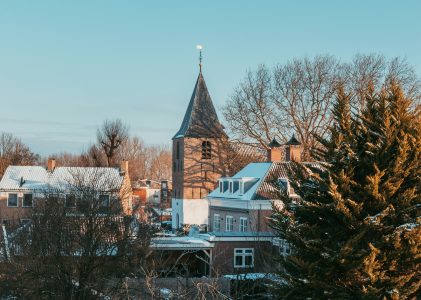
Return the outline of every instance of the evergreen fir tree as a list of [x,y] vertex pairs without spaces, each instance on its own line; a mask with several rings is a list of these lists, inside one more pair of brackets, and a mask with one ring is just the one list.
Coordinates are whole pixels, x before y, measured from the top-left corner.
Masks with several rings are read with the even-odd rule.
[[299,192],[301,199],[298,205],[283,195],[286,205],[283,210],[275,210],[273,226],[280,236],[290,242],[294,250],[293,254],[280,260],[282,267],[279,275],[286,280],[276,288],[278,298],[293,299],[404,299],[415,297],[420,288],[421,229],[419,216],[421,179],[420,157],[421,153],[421,131],[419,110],[411,108],[412,102],[406,98],[398,84],[391,83],[379,95],[369,90],[363,110],[351,117],[350,98],[341,87],[338,91],[337,100],[333,111],[334,123],[330,130],[329,138],[321,141],[324,148],[314,153],[323,163],[324,170],[297,165],[297,183],[294,189]]

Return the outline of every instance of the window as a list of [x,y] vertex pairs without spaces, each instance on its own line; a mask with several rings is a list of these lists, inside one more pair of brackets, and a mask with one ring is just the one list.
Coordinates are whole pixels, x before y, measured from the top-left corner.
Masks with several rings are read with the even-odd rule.
[[223,191],[223,182],[221,181],[219,181],[219,192],[222,193]]
[[244,217],[240,217],[240,232],[247,232],[248,220],[248,219]]
[[75,208],[76,206],[76,199],[75,195],[69,194],[70,195],[66,195],[65,204],[66,207],[69,208]]
[[233,184],[230,180],[229,185],[229,193],[233,193]]
[[18,195],[15,193],[10,193],[12,194],[8,194],[8,199],[7,206],[10,207],[18,207]]
[[250,268],[254,266],[254,252],[253,248],[235,248],[234,251],[234,267],[237,268]]
[[226,216],[226,231],[229,232],[233,231],[233,217],[231,216]]
[[214,214],[214,224],[213,231],[216,232],[220,231],[220,215],[218,214]]
[[233,193],[237,192],[239,188],[239,182],[238,181],[234,181],[233,184]]
[[22,207],[32,207],[33,205],[33,195],[31,194],[24,194],[23,196],[22,203]]
[[31,220],[29,219],[20,219],[20,224],[23,226],[25,226],[31,222]]
[[203,141],[202,144],[202,159],[211,159],[211,143],[208,141]]
[[110,204],[110,203],[109,199],[110,201],[109,195],[100,195],[99,198],[99,204],[101,208],[108,208]]
[[223,192],[226,192],[228,189],[228,181],[224,181],[223,184]]

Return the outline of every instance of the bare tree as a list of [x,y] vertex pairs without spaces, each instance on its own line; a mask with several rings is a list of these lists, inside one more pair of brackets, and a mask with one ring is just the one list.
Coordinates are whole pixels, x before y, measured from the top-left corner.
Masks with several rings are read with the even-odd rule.
[[32,165],[37,163],[39,159],[39,156],[33,153],[29,148],[29,147],[22,143],[22,141],[9,133],[0,133],[0,178],[4,173],[6,169],[9,165]]
[[223,110],[224,117],[233,135],[233,139],[239,141],[257,143],[264,149],[274,136],[278,136],[285,138],[283,129],[287,124],[285,118],[277,119],[273,98],[273,78],[271,72],[266,66],[262,65],[255,72],[249,71],[244,79],[235,90]]
[[103,150],[107,158],[107,166],[113,166],[115,154],[117,149],[128,139],[128,127],[119,119],[114,120],[107,120],[102,124],[101,128],[97,130],[97,139],[98,143]]
[[122,214],[123,202],[129,192],[129,188],[117,188],[120,184],[106,174],[103,168],[91,169],[87,172],[76,169],[69,178],[68,184],[53,187],[45,191],[45,196],[36,200],[30,224],[16,231],[10,240],[12,257],[9,262],[3,265],[5,271],[0,282],[0,297],[2,296],[1,291],[20,298],[39,299],[86,299],[97,298],[102,290],[112,291],[113,289],[106,285],[110,278],[120,278],[136,273],[143,263],[149,252],[149,242],[155,230],[151,225],[139,223],[133,216]]
[[308,150],[315,146],[316,142],[315,136],[323,136],[332,120],[331,109],[339,77],[339,63],[333,56],[318,56],[311,60],[307,58],[301,59],[296,59],[284,65],[278,65],[274,70],[274,101],[277,108],[276,112],[279,118],[287,119],[292,128],[284,128],[289,135],[295,133],[300,141],[303,145],[305,156],[308,160],[309,156]]
[[121,145],[116,156],[118,160],[129,160],[129,172],[132,181],[145,178],[147,171],[147,166],[146,161],[148,158],[147,151],[148,153],[148,148],[140,138],[135,136],[136,137],[130,137],[124,141]]
[[234,140],[245,144],[254,144],[263,149],[275,136],[284,142],[294,133],[304,146],[304,159],[309,159],[310,149],[318,146],[317,136],[324,136],[328,127],[332,120],[331,110],[333,101],[338,84],[344,85],[352,98],[353,109],[357,110],[364,105],[364,100],[370,88],[374,93],[394,81],[400,83],[406,93],[415,99],[417,105],[421,98],[421,83],[414,70],[403,58],[386,59],[383,55],[373,54],[367,55],[357,55],[348,63],[342,63],[333,56],[317,56],[312,59],[306,58],[293,60],[284,64],[279,64],[270,70],[264,66],[258,67],[256,71],[249,71],[246,77],[238,86],[224,107],[224,116]]
[[415,103],[419,102],[421,95],[421,83],[415,72],[413,67],[409,65],[406,60],[398,57],[393,58],[389,60],[382,55],[378,54],[368,54],[370,55],[356,54],[350,63],[343,64],[341,68],[341,79],[348,90],[352,99],[352,105],[355,110],[359,110],[364,104],[367,93],[370,93],[369,89],[372,89],[373,92],[378,91],[385,85],[389,85],[392,81],[399,83],[403,88],[406,94],[411,98],[415,99]]
[[149,164],[148,162],[150,172],[148,177],[152,179],[158,180],[163,179],[171,179],[172,173],[171,167],[172,163],[172,153],[168,146],[153,146],[148,149],[150,155]]

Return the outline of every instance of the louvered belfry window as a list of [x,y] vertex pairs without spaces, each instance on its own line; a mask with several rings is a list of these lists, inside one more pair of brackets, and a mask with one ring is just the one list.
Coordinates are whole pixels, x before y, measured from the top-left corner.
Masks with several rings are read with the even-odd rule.
[[208,141],[203,141],[202,144],[202,159],[211,159],[211,154],[212,150],[211,147],[211,143]]

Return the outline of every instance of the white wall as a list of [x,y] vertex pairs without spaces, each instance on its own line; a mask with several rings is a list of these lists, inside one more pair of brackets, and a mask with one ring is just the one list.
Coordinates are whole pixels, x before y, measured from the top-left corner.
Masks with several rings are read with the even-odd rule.
[[209,207],[208,202],[206,199],[183,199],[184,205],[183,203],[183,208],[184,224],[195,224],[199,225],[204,224],[208,224]]
[[176,225],[177,219],[177,213],[179,216],[179,220],[180,224],[195,224],[199,225],[204,224],[208,224],[209,207],[207,199],[178,199],[172,198],[172,226],[174,229],[178,227]]

